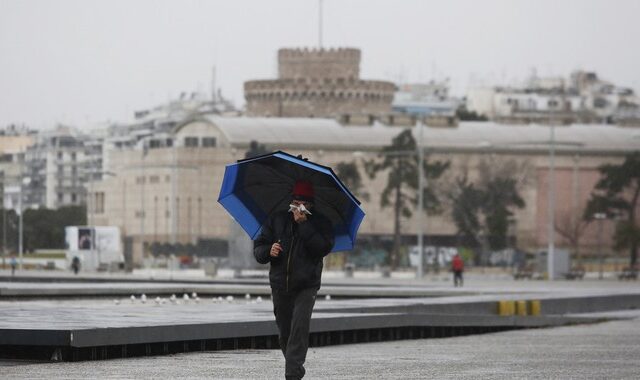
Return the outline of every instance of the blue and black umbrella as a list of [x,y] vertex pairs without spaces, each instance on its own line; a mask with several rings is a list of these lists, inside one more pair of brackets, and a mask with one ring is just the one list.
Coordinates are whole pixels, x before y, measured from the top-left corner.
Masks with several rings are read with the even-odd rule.
[[312,183],[314,188],[314,209],[329,219],[334,227],[335,243],[332,252],[349,250],[353,248],[358,228],[365,214],[356,198],[340,180],[330,167],[323,166],[281,151],[239,161],[226,167],[224,177],[218,200],[248,234],[253,240],[257,237],[263,224],[271,214],[288,209],[292,198],[293,185],[298,181],[307,181]]

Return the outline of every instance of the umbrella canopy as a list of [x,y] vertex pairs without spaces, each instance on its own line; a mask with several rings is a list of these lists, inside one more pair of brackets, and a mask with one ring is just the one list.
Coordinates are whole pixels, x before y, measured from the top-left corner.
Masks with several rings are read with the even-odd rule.
[[331,168],[302,159],[281,151],[239,161],[226,167],[218,201],[242,227],[253,240],[257,237],[263,224],[272,213],[288,209],[292,199],[292,189],[297,181],[307,181],[312,183],[315,191],[313,212],[317,211],[329,219],[334,227],[335,242],[332,252],[352,249],[354,244],[358,228],[365,214],[356,198],[343,184]]

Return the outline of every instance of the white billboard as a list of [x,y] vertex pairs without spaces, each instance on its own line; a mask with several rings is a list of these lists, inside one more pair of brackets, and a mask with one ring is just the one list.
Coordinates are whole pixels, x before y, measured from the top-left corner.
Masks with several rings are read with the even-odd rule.
[[113,263],[123,263],[124,261],[120,231],[118,227],[108,226],[69,226],[65,228],[67,248],[67,259],[70,264],[74,257],[80,258],[82,269],[90,271],[95,270],[104,265],[108,266]]

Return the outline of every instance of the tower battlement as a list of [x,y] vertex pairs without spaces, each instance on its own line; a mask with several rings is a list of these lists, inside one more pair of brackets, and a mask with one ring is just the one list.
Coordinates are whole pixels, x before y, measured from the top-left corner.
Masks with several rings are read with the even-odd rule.
[[359,79],[360,50],[355,48],[319,49],[298,48],[296,49],[280,49],[278,53],[279,79],[295,78],[334,78]]
[[279,79],[265,80],[254,80],[245,82],[244,91],[247,102],[247,114],[251,116],[318,117],[333,117],[345,114],[366,114],[373,115],[391,112],[391,104],[396,87],[392,82],[362,80],[359,76],[361,53],[359,49],[353,48],[310,49],[306,48],[283,48],[278,51]]

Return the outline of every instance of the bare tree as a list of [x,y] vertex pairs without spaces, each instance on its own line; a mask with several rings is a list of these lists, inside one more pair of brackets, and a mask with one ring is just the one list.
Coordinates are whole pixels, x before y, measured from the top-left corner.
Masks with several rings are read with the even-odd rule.
[[584,209],[580,210],[576,210],[576,214],[572,216],[572,212],[568,210],[560,214],[555,220],[554,227],[555,231],[567,241],[571,247],[575,255],[577,261],[581,263],[582,259],[580,252],[580,242],[585,233],[590,221],[579,217],[584,213]]

